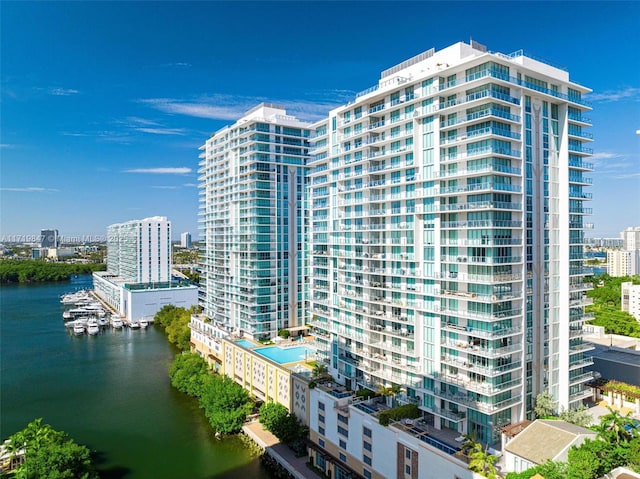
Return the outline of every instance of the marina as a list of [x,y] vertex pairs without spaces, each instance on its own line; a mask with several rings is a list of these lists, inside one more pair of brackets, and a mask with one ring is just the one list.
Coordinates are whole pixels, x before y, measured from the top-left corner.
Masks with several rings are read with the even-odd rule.
[[81,336],[85,334],[94,336],[102,333],[109,328],[119,330],[126,328],[133,330],[146,329],[153,321],[146,318],[131,320],[114,311],[91,290],[85,289],[63,294],[59,300],[65,309],[62,314],[66,329],[75,336]]

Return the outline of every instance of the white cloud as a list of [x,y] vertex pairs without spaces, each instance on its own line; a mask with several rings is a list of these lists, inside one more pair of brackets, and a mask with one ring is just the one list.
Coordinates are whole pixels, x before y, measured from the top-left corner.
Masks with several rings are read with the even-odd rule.
[[53,87],[49,89],[49,93],[52,95],[57,96],[69,96],[74,95],[80,93],[79,90],[73,89],[68,89],[57,87]]
[[[177,114],[202,118],[233,121],[238,119],[255,106],[268,100],[261,97],[254,97],[218,94],[210,96],[203,96],[190,100],[167,98],[155,98],[141,99],[138,101],[164,113]],[[288,114],[294,115],[303,120],[312,121],[325,117],[331,109],[339,106],[340,102],[331,102],[324,100],[317,101],[309,100],[287,100],[271,99],[267,102],[281,105],[286,109]]]
[[174,190],[179,188],[176,186],[171,186],[165,185],[167,186],[159,185],[157,186],[151,186],[151,188],[155,189],[159,189]]
[[184,135],[185,133],[184,129],[178,128],[156,128],[140,127],[138,128],[134,128],[135,131],[139,131],[145,133],[161,135]]
[[613,102],[622,100],[633,101],[640,101],[640,88],[636,87],[626,87],[618,90],[609,90],[599,93],[592,93],[585,97],[588,100],[596,102]]
[[0,146],[1,149],[12,149],[17,148],[18,145],[15,144],[1,143]]
[[617,158],[621,156],[623,156],[616,153],[608,152],[596,152],[588,159],[594,161],[609,159],[614,158]]
[[44,192],[57,192],[60,190],[52,188],[36,187],[2,187],[0,189],[1,191],[22,192],[37,192],[35,193]]
[[186,183],[182,185],[185,187],[198,187],[198,185],[194,183]]
[[630,173],[617,175],[613,176],[613,178],[618,179],[627,179],[640,178],[640,172],[636,172],[634,173]]
[[171,174],[182,175],[187,174],[192,172],[192,169],[187,167],[159,167],[155,168],[141,168],[125,170],[126,173],[131,173],[154,174]]

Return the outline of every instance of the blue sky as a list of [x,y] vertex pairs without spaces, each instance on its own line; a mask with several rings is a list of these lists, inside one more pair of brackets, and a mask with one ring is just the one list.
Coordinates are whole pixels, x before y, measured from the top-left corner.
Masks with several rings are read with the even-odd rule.
[[594,236],[617,236],[623,228],[640,224],[640,105],[640,2],[296,2],[103,2],[0,2],[1,39],[0,44],[0,236],[37,235],[42,228],[57,227],[62,235],[104,235],[108,224],[154,215],[166,215],[173,223],[174,237],[187,230],[197,237],[198,191],[197,187],[198,149],[211,134],[261,101],[278,102],[301,119],[315,120],[377,82],[381,71],[432,47],[438,49],[472,38],[494,51],[509,53],[521,49],[568,68],[572,80],[593,89],[591,117],[595,139],[593,203]]

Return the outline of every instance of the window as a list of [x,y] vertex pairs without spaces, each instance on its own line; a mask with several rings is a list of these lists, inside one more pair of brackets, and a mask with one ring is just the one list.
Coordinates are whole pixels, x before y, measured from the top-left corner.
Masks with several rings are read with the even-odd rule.
[[339,447],[343,449],[346,449],[347,447],[346,441],[345,441],[341,439],[339,441]]
[[324,435],[325,435],[325,431],[324,427],[318,427],[318,430],[319,434]]
[[411,450],[407,449],[405,451],[405,455],[406,459],[410,460],[411,458]]
[[318,421],[321,423],[325,423],[325,416],[320,414],[318,416]]
[[348,430],[339,426],[337,428],[338,433],[345,437],[348,437]]
[[363,444],[363,448],[367,451],[372,451],[372,444],[368,442],[364,441]]
[[338,414],[337,417],[338,421],[344,423],[344,424],[348,424],[348,417],[340,414]]
[[322,411],[325,411],[325,404],[322,402],[318,402],[318,409]]
[[363,475],[366,479],[370,479],[372,478],[372,474],[370,470],[364,469],[363,471]]
[[405,473],[408,475],[412,474],[411,473],[411,466],[409,465],[405,465]]
[[345,463],[347,462],[347,459],[345,454],[341,453],[339,455],[340,462],[341,461]]
[[372,461],[371,457],[364,455],[363,458],[364,463],[370,466],[371,464],[372,466]]
[[364,427],[363,428],[363,435],[370,438],[372,437],[372,430],[370,428]]
[[325,443],[324,439],[319,438],[318,441],[318,445],[319,443],[320,447],[325,447]]

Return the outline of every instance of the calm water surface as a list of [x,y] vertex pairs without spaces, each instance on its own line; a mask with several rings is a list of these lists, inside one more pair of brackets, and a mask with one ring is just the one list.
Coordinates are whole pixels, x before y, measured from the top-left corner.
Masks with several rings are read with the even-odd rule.
[[107,330],[101,335],[76,337],[65,331],[59,298],[63,293],[92,286],[90,277],[81,277],[68,283],[0,287],[0,440],[6,438],[38,416],[56,429],[67,431],[72,438],[98,452],[102,478],[152,479],[248,478],[267,479],[271,477],[260,465],[258,460],[250,456],[237,438],[215,440],[198,403],[171,388],[166,370],[175,353],[160,330],[150,327],[146,330]]

